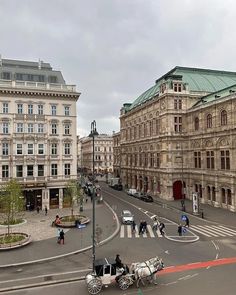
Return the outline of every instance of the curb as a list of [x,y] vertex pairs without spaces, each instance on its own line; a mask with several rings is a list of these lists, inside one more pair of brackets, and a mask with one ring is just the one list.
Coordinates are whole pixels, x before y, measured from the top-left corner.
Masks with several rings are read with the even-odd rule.
[[[92,245],[89,246],[84,248],[71,252],[55,256],[36,260],[23,262],[19,263],[15,263],[6,265],[0,265],[0,269],[5,268],[13,267],[18,266],[28,265],[42,262],[55,260],[61,258],[84,252],[88,250],[92,249]],[[112,211],[113,215],[115,218],[117,227],[114,233],[104,240],[100,242],[97,246],[102,245],[106,243],[115,237],[118,233],[120,229],[120,224],[117,216],[115,212],[111,207],[106,201],[104,201],[105,205]]]

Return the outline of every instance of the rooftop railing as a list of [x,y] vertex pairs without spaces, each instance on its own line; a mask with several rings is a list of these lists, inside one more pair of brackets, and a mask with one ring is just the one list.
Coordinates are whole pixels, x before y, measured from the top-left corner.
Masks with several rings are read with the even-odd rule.
[[76,92],[76,87],[75,85],[71,85],[52,83],[37,82],[29,81],[22,81],[16,80],[18,81],[10,80],[6,80],[0,79],[0,87],[14,88],[18,89],[16,88],[23,89],[21,88],[32,89],[57,91]]

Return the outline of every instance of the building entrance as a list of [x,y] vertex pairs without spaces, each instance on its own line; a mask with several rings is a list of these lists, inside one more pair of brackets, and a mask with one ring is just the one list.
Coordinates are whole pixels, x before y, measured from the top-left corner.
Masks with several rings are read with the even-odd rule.
[[[184,198],[185,198],[184,192],[184,188],[183,191],[183,197],[182,194],[182,181],[175,181],[173,184],[173,196],[174,200],[178,200]],[[184,186],[185,188],[185,184],[184,182]]]

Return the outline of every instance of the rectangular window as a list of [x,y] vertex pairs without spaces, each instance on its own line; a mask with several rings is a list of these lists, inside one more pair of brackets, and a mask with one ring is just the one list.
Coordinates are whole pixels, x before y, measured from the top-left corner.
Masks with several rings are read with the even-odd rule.
[[33,165],[27,165],[27,176],[33,176]]
[[7,80],[11,80],[11,73],[9,72],[3,72],[2,75],[2,79]]
[[174,108],[175,110],[182,109],[182,99],[179,98],[175,98],[174,101]]
[[69,135],[70,133],[70,125],[68,124],[65,125],[65,129],[64,132],[65,130],[65,135]]
[[19,114],[23,114],[23,104],[17,104],[17,113]]
[[57,113],[57,109],[56,105],[52,105],[51,108],[51,115],[56,115]]
[[33,114],[33,105],[31,104],[29,105],[28,106],[28,114]]
[[2,126],[4,127],[2,127],[3,129],[2,130],[4,134],[9,134],[9,123],[5,123],[5,121]]
[[197,168],[201,168],[201,152],[194,152],[194,167]]
[[3,142],[2,145],[2,155],[5,156],[9,155],[9,144],[5,142]]
[[69,106],[65,106],[64,109],[64,115],[66,116],[70,116],[70,107]]
[[44,124],[43,123],[39,123],[38,126],[38,133],[44,133]]
[[206,159],[207,169],[214,169],[215,167],[214,151],[207,151],[206,155]]
[[44,153],[44,144],[38,144],[38,153],[39,155],[43,155]]
[[180,133],[178,132],[182,132],[182,118],[181,116],[178,116],[174,117],[174,131]]
[[174,92],[181,92],[182,91],[182,87],[181,83],[175,83],[174,82],[173,87]]
[[23,177],[23,165],[16,165],[16,177]]
[[9,176],[9,166],[7,165],[3,165],[2,168],[2,178],[8,178]]
[[3,103],[3,113],[8,113],[8,103]]
[[38,165],[38,176],[44,176],[44,165]]
[[65,143],[64,149],[65,147],[64,152],[65,150],[65,155],[70,155],[70,143]]
[[17,146],[17,155],[22,155],[23,154],[22,145],[23,144],[17,144],[16,148]]
[[52,135],[53,134],[57,134],[57,124],[53,123],[51,126]]
[[23,133],[23,123],[17,123],[17,128],[16,132],[19,133]]
[[224,150],[226,151],[221,151],[221,169],[226,170],[230,170],[230,154],[228,150]]
[[57,143],[52,143],[51,146],[51,154],[53,155],[57,155]]
[[38,115],[43,115],[43,105],[38,105]]
[[65,164],[65,172],[64,170],[65,176],[69,176],[70,174],[70,164]]
[[51,175],[53,176],[57,176],[57,164],[52,164],[51,167]]
[[34,132],[34,128],[33,123],[28,123],[28,133],[33,133]]
[[33,147],[34,149],[33,144],[28,144],[28,155],[33,155],[34,153]]

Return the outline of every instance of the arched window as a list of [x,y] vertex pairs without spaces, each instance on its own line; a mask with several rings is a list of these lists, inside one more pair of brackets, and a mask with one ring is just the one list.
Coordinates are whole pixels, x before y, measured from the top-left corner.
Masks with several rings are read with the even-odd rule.
[[194,127],[196,131],[199,130],[199,119],[197,116],[194,121]]
[[221,125],[224,126],[222,125],[227,125],[227,113],[224,109],[222,112],[221,110]]
[[213,115],[209,114],[207,116],[207,128],[212,128],[212,116]]

